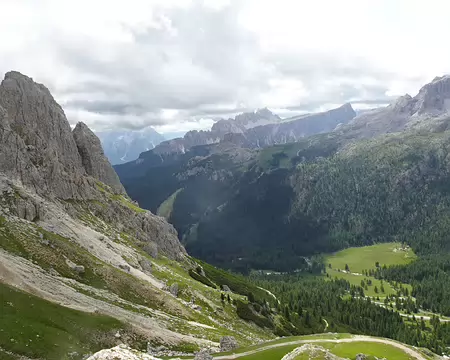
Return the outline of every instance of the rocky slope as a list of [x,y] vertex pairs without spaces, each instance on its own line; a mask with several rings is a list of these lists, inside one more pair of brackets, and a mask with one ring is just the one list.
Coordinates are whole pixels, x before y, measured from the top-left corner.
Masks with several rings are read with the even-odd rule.
[[[187,256],[174,228],[162,218],[142,209],[128,198],[115,172],[104,155],[98,138],[81,122],[72,132],[62,109],[44,86],[17,72],[9,72],[0,86],[0,281],[2,324],[3,329],[0,333],[0,355],[10,358],[81,359],[94,351],[123,342],[145,349],[148,342],[167,351],[191,351],[207,345],[215,347],[223,335],[235,335],[243,344],[274,336],[269,332],[239,318],[231,303],[227,308],[221,301],[220,290],[204,285],[188,274],[197,264]],[[234,299],[243,299],[243,295],[231,294]]]
[[110,162],[114,165],[123,163],[137,159],[141,153],[152,149],[165,140],[164,136],[155,131],[151,126],[140,130],[123,130],[98,132],[96,135],[100,138],[105,154]]

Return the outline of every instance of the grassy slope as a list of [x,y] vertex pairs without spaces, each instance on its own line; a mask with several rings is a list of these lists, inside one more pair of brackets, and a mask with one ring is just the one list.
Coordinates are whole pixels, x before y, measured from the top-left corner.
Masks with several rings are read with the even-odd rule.
[[169,219],[172,212],[174,203],[178,194],[184,189],[181,188],[177,190],[172,194],[159,206],[157,211],[157,215],[164,217],[164,218]]
[[[182,263],[170,260],[161,255],[157,258],[152,257],[142,250],[138,242],[128,234],[118,231],[110,224],[106,224],[89,211],[80,202],[78,206],[80,213],[80,219],[87,225],[106,235],[114,241],[130,248],[141,257],[147,258],[153,265],[152,274],[157,279],[166,281],[169,286],[175,282],[179,284],[179,301],[166,292],[157,290],[146,282],[137,278],[98,259],[75,242],[61,236],[45,231],[34,224],[12,221],[0,217],[0,248],[17,256],[30,260],[44,269],[54,269],[63,277],[70,278],[84,285],[107,291],[120,297],[125,302],[118,302],[91,292],[74,283],[74,289],[88,295],[131,311],[146,315],[155,316],[149,309],[159,310],[170,316],[169,329],[182,334],[186,334],[216,342],[224,335],[234,335],[242,346],[253,344],[255,339],[266,340],[275,337],[270,332],[259,328],[238,318],[235,307],[228,303],[221,304],[221,291],[209,288],[191,278],[188,274],[189,261]],[[65,262],[65,256],[76,264],[85,266],[85,272],[81,274],[71,270]],[[182,343],[170,349],[190,352],[198,349],[197,345]],[[43,315],[52,310],[45,306],[46,302],[36,303],[35,311]],[[66,344],[76,348],[80,340],[74,336],[68,336]],[[47,327],[45,317],[36,319],[37,324],[42,323],[43,329],[53,336],[51,328]],[[195,303],[201,306],[201,311],[194,311],[187,304],[194,297]],[[73,326],[84,328],[83,323],[74,318],[71,322]],[[17,343],[18,349],[25,352],[29,349],[25,343]],[[242,295],[230,294],[233,299],[244,299]],[[134,307],[132,304],[139,304],[150,309]],[[131,259],[124,258],[131,266],[135,266]],[[212,328],[197,326],[198,322]],[[10,355],[0,353],[0,358]],[[129,201],[123,198],[116,201]],[[22,316],[18,316],[18,320],[22,321]],[[51,358],[47,354],[44,358]]]
[[[370,246],[346,249],[326,256],[324,262],[326,266],[326,270],[331,278],[342,278],[354,285],[361,285],[361,280],[370,279],[372,283],[364,293],[368,296],[377,296],[382,297],[386,295],[395,294],[396,290],[388,283],[384,282],[385,293],[373,291],[376,285],[379,290],[381,287],[381,282],[373,277],[369,276],[363,275],[363,270],[370,270],[376,268],[375,263],[378,262],[380,266],[403,265],[415,260],[416,256],[410,248],[407,250],[400,250],[402,244],[396,243],[384,243]],[[345,273],[345,265],[348,265],[351,273]],[[331,268],[328,267],[331,263]]]
[[[123,333],[127,326],[114,318],[74,310],[52,303],[4,284],[0,283],[0,347],[8,351],[33,358],[44,358],[50,360],[81,359],[83,354],[99,350],[105,347],[114,345],[114,335],[119,329]],[[69,353],[77,353],[78,356],[69,357]],[[2,360],[4,354],[0,353]]]
[[[362,353],[371,356],[375,356],[378,358],[385,358],[391,360],[406,360],[413,359],[409,355],[394,346],[385,344],[368,342],[340,343],[329,343],[325,342],[321,343],[313,343],[313,344],[330,350],[330,352],[342,358],[355,359],[357,354]],[[278,360],[288,353],[301,345],[288,345],[271,349],[246,356],[241,357],[238,359],[247,360]]]

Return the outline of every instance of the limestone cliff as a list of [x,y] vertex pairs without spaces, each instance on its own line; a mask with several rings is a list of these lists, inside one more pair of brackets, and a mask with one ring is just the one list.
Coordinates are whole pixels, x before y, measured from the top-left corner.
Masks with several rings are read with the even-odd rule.
[[75,217],[80,217],[87,211],[114,227],[117,231],[131,234],[142,247],[153,253],[160,251],[175,260],[184,257],[185,250],[178,240],[174,228],[163,219],[141,209],[130,201],[117,175],[105,156],[99,140],[93,132],[83,123],[79,123],[72,132],[63,110],[45,86],[36,83],[30,78],[17,72],[8,72],[0,86],[0,187],[2,198],[8,198],[0,204],[6,206],[14,215],[27,220],[36,222],[49,220],[49,203],[63,205],[65,211]]

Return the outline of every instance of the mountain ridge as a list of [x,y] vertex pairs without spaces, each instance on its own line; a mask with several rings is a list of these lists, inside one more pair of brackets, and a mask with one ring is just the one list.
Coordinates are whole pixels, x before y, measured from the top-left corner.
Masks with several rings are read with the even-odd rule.
[[156,154],[161,155],[165,155],[173,153],[185,153],[195,146],[215,144],[223,141],[230,142],[234,142],[238,145],[244,147],[256,148],[294,141],[306,136],[324,132],[332,131],[339,124],[346,123],[355,117],[356,114],[350,104],[346,104],[332,110],[314,114],[309,114],[305,115],[300,118],[286,119],[282,119],[266,108],[251,112],[237,115],[234,119],[220,120],[213,125],[211,130],[191,131],[187,132],[184,137],[170,140],[163,142],[151,151]]

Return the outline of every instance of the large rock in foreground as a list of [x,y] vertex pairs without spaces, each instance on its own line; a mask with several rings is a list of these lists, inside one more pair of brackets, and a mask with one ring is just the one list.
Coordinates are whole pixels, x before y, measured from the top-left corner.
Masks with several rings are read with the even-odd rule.
[[91,356],[86,360],[160,360],[160,359],[144,353],[136,351],[124,345],[120,345],[110,349],[102,350]]

